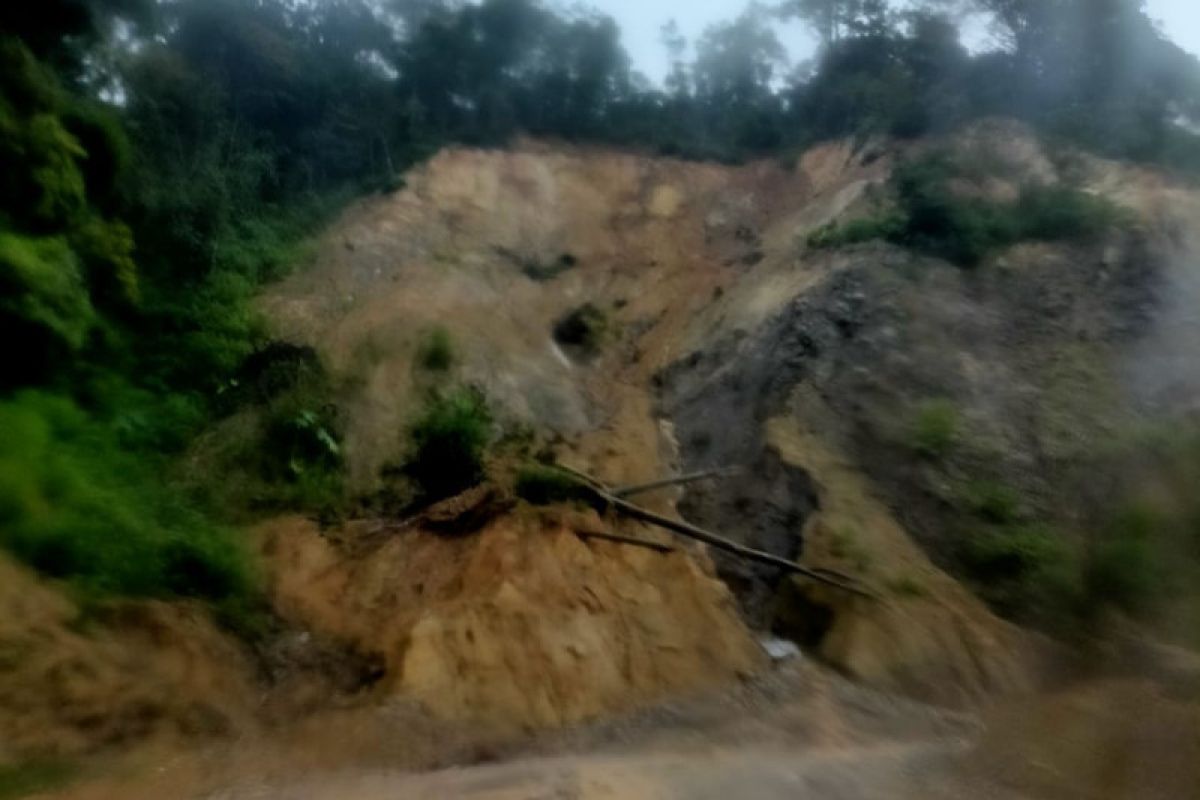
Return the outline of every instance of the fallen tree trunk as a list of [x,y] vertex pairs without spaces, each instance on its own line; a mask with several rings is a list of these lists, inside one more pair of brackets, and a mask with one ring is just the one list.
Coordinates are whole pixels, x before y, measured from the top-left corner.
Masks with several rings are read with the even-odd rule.
[[847,576],[839,576],[826,570],[812,569],[773,554],[751,548],[686,522],[666,517],[631,503],[617,496],[603,482],[578,470],[560,465],[554,466],[575,477],[596,494],[597,499],[613,510],[628,517],[660,527],[704,543],[717,549],[747,560],[772,566],[783,570],[859,596],[878,599],[877,595],[867,589],[857,585]]

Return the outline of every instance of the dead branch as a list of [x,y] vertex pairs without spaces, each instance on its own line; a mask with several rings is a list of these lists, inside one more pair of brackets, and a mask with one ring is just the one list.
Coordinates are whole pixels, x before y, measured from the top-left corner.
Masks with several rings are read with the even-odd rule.
[[661,527],[741,558],[776,567],[783,570],[856,595],[876,599],[877,595],[851,581],[836,577],[824,570],[813,569],[775,555],[748,547],[683,521],[668,518],[631,503],[617,496],[601,481],[581,471],[559,465],[555,466],[582,481],[601,501],[617,512],[634,519]]
[[612,494],[618,497],[628,497],[664,488],[691,483],[711,478],[724,477],[729,477],[738,473],[741,469],[735,466],[687,474],[672,478],[658,480],[651,482],[616,488],[612,489]]
[[582,538],[595,539],[642,547],[662,553],[668,553],[675,552],[676,548],[670,545],[639,538],[604,532],[576,531],[577,535]]

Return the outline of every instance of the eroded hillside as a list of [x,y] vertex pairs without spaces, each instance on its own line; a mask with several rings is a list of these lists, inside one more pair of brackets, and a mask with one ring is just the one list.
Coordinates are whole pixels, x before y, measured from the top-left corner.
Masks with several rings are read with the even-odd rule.
[[[353,489],[370,492],[404,451],[404,426],[420,403],[419,341],[432,326],[445,327],[460,353],[459,379],[483,388],[508,422],[529,425],[552,444],[557,458],[618,483],[731,463],[746,467],[740,477],[658,500],[694,520],[780,555],[858,575],[881,589],[887,601],[871,605],[802,586],[781,592],[778,575],[718,557],[752,625],[788,631],[855,676],[949,700],[1020,686],[1029,681],[1028,638],[997,618],[940,568],[957,569],[957,541],[977,510],[964,495],[999,485],[1014,514],[1031,522],[1077,513],[1062,497],[1072,492],[1079,463],[1183,390],[1129,379],[1149,366],[1139,354],[1167,334],[1159,308],[1190,275],[1188,224],[1199,216],[1197,197],[1150,172],[1047,150],[1030,132],[994,121],[947,140],[903,148],[833,143],[808,152],[792,166],[771,162],[725,167],[526,143],[508,151],[447,150],[411,175],[404,191],[358,204],[325,238],[315,266],[273,290],[263,302],[281,338],[317,347],[336,378],[346,422],[345,456]],[[972,270],[881,243],[818,251],[805,242],[821,226],[870,213],[897,160],[947,148],[993,165],[986,176],[956,189],[968,195],[1006,198],[1029,182],[1072,182],[1121,204],[1129,220],[1086,242],[1018,244]],[[585,353],[556,341],[556,324],[586,303],[597,309],[607,329],[601,346]],[[923,416],[937,412],[952,418],[954,447],[935,454],[913,438]]]

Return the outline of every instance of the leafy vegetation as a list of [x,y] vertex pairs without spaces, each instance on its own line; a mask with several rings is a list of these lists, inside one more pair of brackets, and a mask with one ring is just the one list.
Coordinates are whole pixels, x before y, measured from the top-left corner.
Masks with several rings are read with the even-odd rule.
[[24,392],[0,403],[0,428],[6,432],[0,441],[0,546],[46,574],[69,581],[89,592],[160,596],[188,596],[224,601],[242,596],[252,588],[253,578],[248,556],[231,531],[208,520],[161,483],[152,464],[124,449],[111,427],[96,422],[68,399],[34,392]]
[[891,184],[898,209],[840,225],[832,224],[818,229],[807,240],[811,247],[835,247],[879,238],[967,266],[975,265],[990,254],[1023,240],[1049,241],[1095,237],[1117,224],[1122,217],[1110,202],[1069,186],[1032,184],[1024,186],[1015,202],[993,201],[954,192],[953,181],[966,175],[966,168],[945,154],[936,154],[908,162],[895,169]]

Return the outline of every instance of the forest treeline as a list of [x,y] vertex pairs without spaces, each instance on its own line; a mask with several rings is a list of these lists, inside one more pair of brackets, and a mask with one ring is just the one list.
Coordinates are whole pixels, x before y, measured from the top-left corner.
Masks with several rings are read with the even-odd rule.
[[[303,256],[297,244],[349,196],[399,187],[406,169],[450,142],[492,147],[520,134],[608,144],[679,157],[730,161],[792,153],[830,136],[913,136],[951,129],[973,118],[998,114],[1026,120],[1047,134],[1113,157],[1158,162],[1185,173],[1200,170],[1200,66],[1153,25],[1138,0],[797,0],[753,6],[688,43],[671,24],[662,30],[671,69],[660,87],[632,66],[614,21],[599,13],[523,0],[44,0],[0,7],[0,333],[5,343],[0,388],[0,544],[45,573],[71,579],[83,592],[191,595],[237,604],[254,579],[225,520],[230,510],[172,486],[170,465],[203,427],[241,404],[272,401],[282,383],[306,386],[312,397],[277,404],[262,472],[294,490],[264,495],[262,504],[302,504],[337,461],[337,420],[319,399],[319,365],[294,349],[269,347],[250,302],[257,289]],[[812,63],[790,64],[777,30],[790,17],[808,22],[822,42]],[[995,45],[972,53],[960,40],[963,14],[988,21]]]

